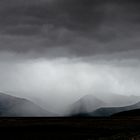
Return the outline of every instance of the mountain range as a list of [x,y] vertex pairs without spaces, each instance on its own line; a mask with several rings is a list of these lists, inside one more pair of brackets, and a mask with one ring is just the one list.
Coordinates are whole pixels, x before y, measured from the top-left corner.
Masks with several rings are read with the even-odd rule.
[[26,99],[22,98],[20,98],[12,96],[6,94],[0,93],[0,116],[3,117],[32,117],[49,116],[53,116],[54,114],[41,108],[41,107],[30,101]]
[[[69,110],[70,114],[68,115],[73,116],[89,116],[96,117],[94,116],[100,117],[104,117],[112,115],[112,114],[124,111],[140,108],[140,97],[138,96],[127,96],[115,94],[108,93],[110,94],[105,94],[102,96],[101,94],[95,95],[97,96],[91,95],[87,95],[83,97],[73,104],[71,106]],[[103,98],[100,98],[101,97]]]
[[137,103],[133,105],[121,107],[115,107],[101,108],[96,110],[92,112],[91,111],[89,115],[92,116],[103,117],[101,116],[107,117],[120,112],[128,111],[129,110],[140,109],[140,102]]
[[[108,94],[101,96],[101,94],[99,94],[95,96],[93,95],[87,95],[82,97],[78,100],[69,106],[66,110],[67,114],[63,116],[69,116],[67,117],[76,116],[81,116],[100,117],[108,117],[113,115],[116,114],[116,115],[122,112],[130,111],[131,110],[136,110],[138,113],[138,109],[140,109],[140,97],[136,96],[127,96],[112,94]],[[46,109],[44,109],[38,105],[31,101],[26,99],[13,96],[2,93],[0,93],[0,117],[48,117],[59,116],[49,111],[48,112],[46,107]],[[128,113],[123,113],[126,114],[130,114]]]

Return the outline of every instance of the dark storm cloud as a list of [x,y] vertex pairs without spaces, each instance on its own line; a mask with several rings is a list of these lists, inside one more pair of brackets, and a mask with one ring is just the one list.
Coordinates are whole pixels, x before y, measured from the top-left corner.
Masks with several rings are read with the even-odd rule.
[[1,20],[1,24],[6,25],[11,25],[24,24],[39,25],[41,26],[45,24],[51,24],[57,28],[62,27],[67,28],[70,30],[87,30],[91,29],[91,27],[95,26],[99,26],[100,21],[102,20],[102,16],[98,7],[97,3],[98,2],[86,0],[88,1],[82,0],[83,1],[76,0],[68,1],[58,0],[60,1],[55,1],[51,2],[47,1],[40,1],[40,3],[36,4],[35,3],[30,1],[28,2],[24,1],[24,3],[20,2],[20,5],[15,3],[15,6],[14,4],[10,5],[7,9],[2,11],[3,12],[3,16]]
[[[42,50],[50,48],[59,48],[60,46],[65,49],[78,55],[83,54],[87,55],[102,52],[107,52],[122,51],[134,49],[139,49],[139,45],[140,27],[139,28],[140,20],[140,2],[135,0],[127,0],[123,1],[119,0],[1,0],[0,3],[1,7],[0,14],[0,36],[1,44],[0,49],[24,51],[25,50]],[[7,39],[7,42],[11,42],[9,44],[5,42],[3,38]],[[136,43],[132,44],[135,40]],[[134,46],[130,46],[130,43]]]
[[64,0],[53,0],[52,2],[47,0],[34,0],[36,1],[28,0],[30,1],[25,0],[21,0],[17,1],[18,0],[13,0],[11,1],[7,0],[0,3],[2,4],[4,8],[1,9],[1,23],[3,20],[3,23],[8,24],[31,24],[35,24],[39,25],[46,24],[50,23],[56,26],[60,26],[65,27],[76,30],[92,29],[95,28],[101,24],[105,22],[115,23],[116,22],[120,23],[127,22],[133,22],[137,21],[138,22],[140,18],[139,15],[140,9],[139,11],[140,2],[127,0],[124,2],[112,0],[70,0],[72,1]]

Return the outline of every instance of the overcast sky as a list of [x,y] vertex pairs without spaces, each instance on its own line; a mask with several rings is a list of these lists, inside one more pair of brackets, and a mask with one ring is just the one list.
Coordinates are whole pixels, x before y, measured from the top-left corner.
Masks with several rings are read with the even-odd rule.
[[99,92],[109,92],[119,94],[132,95],[130,94],[140,95],[140,60],[140,10],[140,2],[136,0],[59,0],[0,0],[0,83],[0,90],[10,94],[28,98],[37,101],[39,104],[43,102],[47,106],[51,107],[55,110],[71,103],[86,94],[96,94]]

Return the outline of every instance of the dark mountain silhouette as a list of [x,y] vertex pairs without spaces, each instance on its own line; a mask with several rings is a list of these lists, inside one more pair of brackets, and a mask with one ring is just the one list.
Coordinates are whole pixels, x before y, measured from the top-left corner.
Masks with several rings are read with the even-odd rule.
[[133,109],[135,110],[131,110],[117,113],[112,115],[112,117],[124,117],[122,116],[127,117],[140,117],[140,109]]
[[73,116],[80,114],[78,115],[82,114],[80,115],[86,115],[90,112],[95,110],[101,107],[107,106],[107,104],[101,100],[92,95],[87,95],[83,97],[73,104],[70,108],[70,114],[75,115]]
[[53,116],[53,114],[49,112],[44,109],[43,109],[39,106],[30,101],[23,98],[19,98],[12,96],[6,94],[0,93],[0,116],[3,117],[31,117],[48,116]]
[[97,117],[101,116],[105,116],[103,117],[107,116],[111,116],[113,114],[121,112],[135,109],[139,109],[140,107],[140,102],[137,103],[133,105],[122,107],[114,107],[102,108],[98,109],[91,113],[90,112],[90,116],[99,116]]

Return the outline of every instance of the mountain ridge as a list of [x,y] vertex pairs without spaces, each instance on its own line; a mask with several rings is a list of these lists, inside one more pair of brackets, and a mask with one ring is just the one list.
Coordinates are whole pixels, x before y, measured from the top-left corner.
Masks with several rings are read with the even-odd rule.
[[91,113],[89,114],[92,116],[97,116],[95,117],[99,116],[98,117],[104,116],[105,117],[110,116],[117,113],[130,110],[136,109],[140,108],[140,102],[137,103],[132,105],[120,107],[108,107],[104,108],[106,107],[98,109]]
[[[128,96],[116,94],[112,94],[108,93],[110,94],[104,94],[104,96],[106,96],[106,98],[105,100],[101,100],[99,97],[103,94],[97,95],[99,96],[89,95],[91,94],[82,97],[76,102],[71,106],[70,115],[75,116],[94,116],[92,117],[100,116],[98,117],[105,116],[109,116],[115,113],[127,110],[139,108],[140,106],[140,97],[132,96]],[[112,97],[114,101],[115,99],[115,103],[112,103],[112,99]],[[109,99],[107,97],[106,95],[110,95],[110,97]],[[121,99],[120,103],[119,100],[119,99]],[[118,102],[118,107],[117,104],[117,100]],[[109,101],[110,100],[111,100],[110,103]],[[106,101],[108,100],[108,102]],[[124,104],[123,102],[124,100]],[[107,102],[104,102],[105,101]]]
[[1,92],[0,95],[0,117],[34,117],[49,116],[53,116],[53,113],[50,112],[45,110],[46,109],[42,109],[42,108],[31,101],[28,100],[24,98],[21,98],[9,95]]

